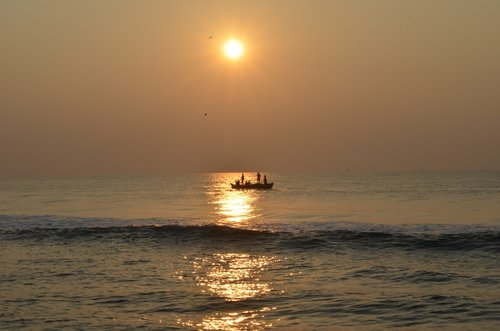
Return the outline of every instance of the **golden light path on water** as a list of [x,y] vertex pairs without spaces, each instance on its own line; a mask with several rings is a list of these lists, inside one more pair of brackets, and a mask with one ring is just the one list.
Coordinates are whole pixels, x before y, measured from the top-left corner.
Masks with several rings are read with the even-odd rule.
[[214,254],[211,258],[207,258],[200,260],[194,262],[194,269],[200,271],[204,269],[206,270],[196,277],[198,285],[207,288],[211,293],[223,298],[227,301],[239,301],[261,295],[264,295],[270,291],[270,285],[264,282],[259,279],[259,274],[266,266],[272,262],[271,258],[263,256],[251,256],[247,254],[228,253],[224,254]]
[[249,221],[260,216],[258,204],[263,192],[259,192],[251,190],[235,190],[231,189],[230,185],[240,174],[213,174],[210,185],[206,187],[208,199],[208,203],[213,206],[214,211],[217,224],[227,226],[233,226],[240,227],[253,225]]
[[[265,278],[265,272],[270,265],[279,261],[278,257],[270,256],[249,254],[245,252],[233,252],[231,253],[217,253],[204,257],[195,258],[192,262],[193,273],[195,277],[196,285],[200,288],[202,293],[218,297],[228,303],[235,303],[250,299],[263,297],[272,292],[271,282]],[[208,188],[209,203],[213,205],[218,224],[239,227],[246,224],[258,215],[256,206],[259,196],[256,192],[233,190],[229,187],[229,183],[234,176],[225,174],[214,177],[212,188]],[[199,322],[178,320],[181,325],[203,330],[261,330],[271,327],[272,323],[264,320],[265,313],[277,308],[264,305],[258,309],[244,310],[235,307],[235,311],[213,312],[208,314]]]
[[224,217],[225,220],[231,223],[236,222],[243,222],[255,217],[255,210],[253,204],[256,197],[252,197],[250,193],[236,190],[228,191],[227,194],[217,201],[218,205],[219,203],[218,212],[219,214]]

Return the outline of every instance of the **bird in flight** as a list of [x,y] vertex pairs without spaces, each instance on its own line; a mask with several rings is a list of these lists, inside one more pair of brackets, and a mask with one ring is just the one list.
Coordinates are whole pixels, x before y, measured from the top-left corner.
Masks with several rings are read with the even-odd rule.
[[213,39],[214,38],[211,34],[208,38],[209,39]]

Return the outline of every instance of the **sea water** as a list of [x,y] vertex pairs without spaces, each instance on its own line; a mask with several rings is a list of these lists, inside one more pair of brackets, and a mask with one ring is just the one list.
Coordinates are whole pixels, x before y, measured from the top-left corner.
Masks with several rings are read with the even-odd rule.
[[[316,329],[332,330],[403,329],[493,330],[500,328],[500,173],[394,173],[356,174],[347,172],[340,174],[320,174],[310,175],[265,173],[274,184],[273,190],[253,191],[232,190],[229,185],[242,174],[200,174],[153,177],[19,178],[0,178],[0,328],[40,330],[73,329],[217,330]],[[245,178],[253,180],[255,175],[247,173]]]

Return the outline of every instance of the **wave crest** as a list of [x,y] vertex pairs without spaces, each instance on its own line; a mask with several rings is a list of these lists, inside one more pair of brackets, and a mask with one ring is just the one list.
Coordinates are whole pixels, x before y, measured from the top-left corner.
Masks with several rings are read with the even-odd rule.
[[413,234],[370,231],[337,230],[303,231],[299,233],[284,231],[276,231],[238,228],[219,225],[186,225],[170,224],[168,225],[147,225],[95,227],[74,227],[70,228],[40,227],[20,229],[12,228],[0,228],[0,237],[7,240],[63,241],[80,240],[129,240],[146,241],[150,240],[181,244],[196,244],[202,242],[220,242],[237,244],[254,245],[271,248],[284,248],[301,251],[306,250],[324,250],[344,248],[369,249],[431,250],[456,251],[479,250],[500,253],[500,231],[489,231],[447,234]]

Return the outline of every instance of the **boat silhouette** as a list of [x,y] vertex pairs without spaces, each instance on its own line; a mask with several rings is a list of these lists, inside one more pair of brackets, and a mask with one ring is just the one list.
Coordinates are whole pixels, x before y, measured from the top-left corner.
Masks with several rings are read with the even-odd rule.
[[252,183],[248,182],[244,184],[238,183],[230,183],[232,189],[272,189],[274,183]]

